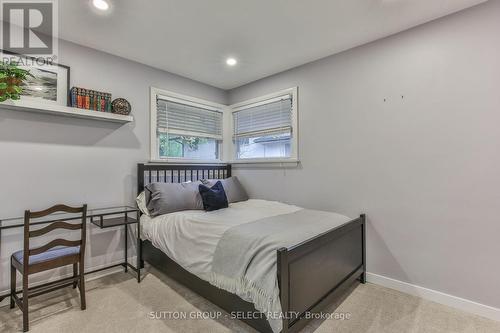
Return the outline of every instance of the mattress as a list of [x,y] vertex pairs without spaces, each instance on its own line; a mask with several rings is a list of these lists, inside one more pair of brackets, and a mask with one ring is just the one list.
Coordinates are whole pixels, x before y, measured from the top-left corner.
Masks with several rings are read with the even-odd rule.
[[150,241],[156,247],[161,250],[185,269],[192,273],[201,277],[211,270],[211,264],[218,242],[226,230],[230,227],[274,216],[296,212],[303,208],[274,201],[251,199],[246,201],[229,204],[229,208],[208,212],[197,210],[188,210],[163,215],[152,218],[145,215],[141,215],[141,238]]

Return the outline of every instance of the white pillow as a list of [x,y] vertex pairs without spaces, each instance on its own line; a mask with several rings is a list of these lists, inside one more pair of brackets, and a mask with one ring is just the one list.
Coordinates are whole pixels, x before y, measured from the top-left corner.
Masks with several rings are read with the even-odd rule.
[[136,201],[138,207],[140,211],[144,214],[148,216],[150,216],[150,213],[147,207],[146,203],[145,192],[143,191],[137,196]]

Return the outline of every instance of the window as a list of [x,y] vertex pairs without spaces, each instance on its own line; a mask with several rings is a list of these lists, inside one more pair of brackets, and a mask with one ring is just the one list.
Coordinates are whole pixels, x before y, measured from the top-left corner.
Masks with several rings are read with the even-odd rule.
[[209,102],[152,88],[152,106],[151,123],[151,150],[152,160],[184,161],[189,160],[198,160],[203,161],[217,160],[221,158],[223,106]]
[[264,162],[275,160],[297,160],[297,122],[296,93],[297,89],[293,88],[232,106],[233,116],[233,131],[234,153],[236,160],[261,160]]
[[298,162],[297,88],[296,87],[229,106],[223,105],[154,88],[151,88],[151,142],[151,161],[190,163],[216,163],[221,161],[239,163]]

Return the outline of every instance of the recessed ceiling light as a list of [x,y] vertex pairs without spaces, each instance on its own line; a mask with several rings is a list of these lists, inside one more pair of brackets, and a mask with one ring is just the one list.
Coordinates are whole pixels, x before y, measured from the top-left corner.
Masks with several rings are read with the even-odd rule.
[[237,60],[234,58],[231,57],[226,59],[226,64],[229,66],[235,66],[237,64]]
[[105,11],[109,9],[109,5],[107,1],[103,0],[93,0],[92,4],[93,2],[94,7],[100,10]]

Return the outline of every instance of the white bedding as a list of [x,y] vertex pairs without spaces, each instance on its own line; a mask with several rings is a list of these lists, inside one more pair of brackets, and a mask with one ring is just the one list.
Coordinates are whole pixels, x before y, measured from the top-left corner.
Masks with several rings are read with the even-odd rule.
[[246,201],[230,204],[228,209],[222,209],[210,212],[196,210],[184,211],[167,214],[152,218],[145,215],[141,215],[141,238],[150,240],[153,245],[161,250],[185,269],[203,279],[208,280],[208,276],[211,271],[211,262],[218,243],[224,232],[233,226],[259,220],[268,217],[292,213],[300,210],[303,208],[278,202],[252,199]]

